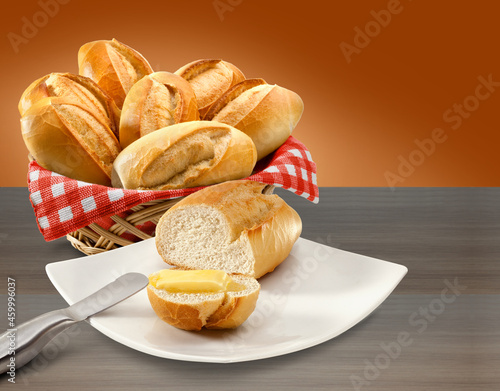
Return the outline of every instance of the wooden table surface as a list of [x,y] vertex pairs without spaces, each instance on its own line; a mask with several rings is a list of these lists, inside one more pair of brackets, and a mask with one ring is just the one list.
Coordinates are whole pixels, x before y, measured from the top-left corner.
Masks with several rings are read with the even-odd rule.
[[[289,355],[245,363],[215,364],[175,361],[150,356],[128,348],[101,334],[84,322],[59,335],[41,356],[16,373],[16,385],[8,383],[6,375],[0,376],[0,389],[67,390],[139,389],[186,390],[499,390],[500,384],[500,188],[401,188],[394,191],[383,188],[320,188],[320,203],[316,205],[280,189],[278,193],[299,212],[303,221],[303,237],[346,250],[406,265],[410,271],[390,297],[366,319],[340,336],[323,344]],[[82,256],[64,238],[46,244],[37,229],[26,188],[1,188],[0,193],[0,315],[2,329],[7,329],[7,277],[16,278],[18,322],[66,305],[50,283],[44,271],[46,263]],[[440,300],[447,281],[461,286],[455,300],[432,314],[429,309]],[[400,335],[406,335],[410,342],[398,350],[396,343]]]

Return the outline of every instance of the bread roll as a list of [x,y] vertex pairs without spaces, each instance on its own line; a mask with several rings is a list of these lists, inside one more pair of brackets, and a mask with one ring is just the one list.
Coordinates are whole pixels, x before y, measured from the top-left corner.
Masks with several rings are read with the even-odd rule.
[[144,77],[131,88],[125,99],[122,111],[120,126],[120,144],[124,148],[139,138],[154,131],[176,123],[199,120],[199,115],[194,92],[190,84],[184,78],[168,72],[156,72]]
[[20,100],[18,107],[21,116],[35,103],[40,100],[47,97],[62,97],[80,102],[81,106],[87,106],[89,111],[91,111],[101,123],[105,124],[112,130],[116,137],[118,137],[118,129],[120,118],[120,111],[112,99],[92,80],[86,77],[69,73],[52,73],[33,82],[24,92]]
[[244,286],[244,290],[215,293],[172,293],[156,288],[150,284],[147,289],[148,297],[153,309],[160,319],[175,327],[186,330],[200,330],[204,327],[210,329],[220,329],[235,328],[242,324],[254,311],[260,290],[260,285],[254,278],[238,275],[231,275],[233,281]]
[[186,79],[192,86],[197,98],[198,107],[201,117],[205,114],[213,103],[229,89],[236,84],[246,79],[245,76],[237,67],[230,63],[222,60],[213,60],[205,59],[192,62],[182,67],[174,73]]
[[271,153],[281,146],[291,134],[301,117],[304,107],[303,102],[297,93],[275,85],[270,85],[261,79],[248,79],[234,86],[215,102],[203,118],[205,120],[213,120],[231,125],[249,135],[255,143],[259,160]]
[[192,121],[169,126],[149,134],[137,140],[124,149],[114,161],[112,179],[114,187],[123,187],[127,189],[160,190],[176,189],[189,187],[204,186],[228,180],[244,178],[250,175],[256,162],[256,153],[254,144],[248,136],[230,126],[211,121]]
[[27,147],[31,154],[41,166],[47,169],[77,180],[109,186],[112,166],[113,161],[120,151],[119,143],[108,125],[100,121],[97,114],[89,110],[87,106],[80,102],[61,97],[53,98],[43,98],[32,105],[24,114],[21,119],[21,126],[23,138]]
[[139,80],[143,77],[153,72],[151,67],[148,62],[143,56],[133,49],[114,39],[110,41],[104,40],[95,41],[84,44],[80,49],[78,53],[79,74],[88,77],[95,81],[102,89],[108,93],[115,102],[117,106],[121,109],[126,96],[131,87]]
[[301,232],[302,224],[299,215],[277,195],[266,195],[262,193],[266,185],[251,181],[231,181],[203,189],[186,197],[163,215],[156,228],[156,243],[159,254],[166,263],[186,269],[210,269],[247,275],[258,278],[275,269],[288,255]]

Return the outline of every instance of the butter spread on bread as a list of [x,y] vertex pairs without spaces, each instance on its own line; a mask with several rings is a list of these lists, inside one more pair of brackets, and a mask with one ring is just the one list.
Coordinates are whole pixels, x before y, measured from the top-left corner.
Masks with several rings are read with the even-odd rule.
[[[167,288],[177,288],[178,292],[172,292],[167,289],[160,289],[157,282],[167,279],[172,278],[171,274],[160,271],[150,275],[150,283],[147,289],[148,298],[153,309],[157,316],[168,324],[184,330],[199,330],[203,328],[216,329],[235,328],[242,324],[254,311],[260,290],[260,285],[254,278],[240,275],[233,275],[223,278],[215,274],[210,275],[197,281],[198,277],[188,274],[184,282],[166,283]],[[219,284],[222,291],[213,292],[213,287]],[[212,280],[210,276],[214,278],[207,287],[207,281]],[[204,275],[207,271],[199,271]]]

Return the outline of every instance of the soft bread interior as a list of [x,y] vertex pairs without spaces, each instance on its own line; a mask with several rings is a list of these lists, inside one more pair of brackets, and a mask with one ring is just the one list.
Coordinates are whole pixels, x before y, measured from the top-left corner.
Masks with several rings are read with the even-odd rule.
[[230,275],[233,281],[246,288],[242,290],[208,294],[198,293],[171,293],[154,287],[150,284],[148,288],[148,296],[155,313],[164,321],[178,328],[189,330],[199,330],[203,327],[224,328],[238,327],[254,310],[260,288],[259,282],[251,277],[238,275]]
[[174,303],[196,305],[204,303],[208,300],[209,302],[213,302],[216,306],[211,312],[207,310],[204,316],[207,317],[211,315],[219,305],[221,305],[225,297],[225,293],[215,293],[211,294],[197,293],[174,293],[164,290],[156,288],[150,285],[149,288],[159,297],[164,300],[167,300]]
[[[230,276],[233,281],[246,287],[242,290],[231,291],[219,293],[175,293],[160,289],[158,289],[150,285],[150,288],[162,299],[177,303],[200,304],[208,299],[213,300],[225,299],[225,296],[236,297],[243,297],[248,295],[261,287],[256,279],[244,275],[232,274]],[[154,272],[152,276],[156,275],[159,272]]]
[[250,181],[232,181],[204,189],[189,196],[163,215],[156,228],[156,241],[159,253],[166,263],[188,269],[213,269],[259,277],[272,270],[283,261],[300,233],[300,218],[279,196],[261,194],[266,185]]
[[[247,233],[265,223],[271,221],[278,210],[283,207],[284,201],[276,195],[266,195],[262,194],[263,185],[252,182],[244,182],[239,185],[223,186],[224,191],[205,189],[190,198],[199,198],[195,203],[177,207],[167,212],[162,218],[157,227],[156,238],[159,253],[167,263],[189,269],[206,269],[223,270],[228,273],[236,273],[254,276],[256,259]],[[207,193],[213,199],[203,198],[203,192]]]
[[161,231],[157,233],[157,244],[159,252],[168,263],[190,269],[202,269],[223,270],[229,273],[238,273],[251,275],[253,271],[254,257],[247,237],[243,235],[233,236],[226,217],[219,209],[205,205],[196,205],[176,210],[166,215],[161,227]]

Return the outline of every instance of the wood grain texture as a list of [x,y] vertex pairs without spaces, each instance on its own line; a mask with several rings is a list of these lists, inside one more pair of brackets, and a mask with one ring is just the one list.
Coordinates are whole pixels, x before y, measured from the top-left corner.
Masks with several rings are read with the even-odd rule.
[[[498,310],[500,303],[500,188],[403,188],[393,191],[381,188],[320,188],[320,204],[316,205],[280,189],[276,192],[299,212],[303,221],[303,237],[346,250],[406,265],[410,271],[392,295],[366,319],[344,334],[318,346],[288,355],[253,362],[229,364],[209,364],[175,361],[152,357],[116,343],[84,323],[59,336],[43,355],[18,373],[16,389],[47,390],[85,389],[90,390],[134,390],[146,387],[153,390],[333,390],[355,390],[353,379],[369,381],[360,390],[461,391],[500,389],[500,316]],[[41,313],[66,306],[45,275],[44,267],[49,262],[82,256],[63,239],[46,244],[37,229],[26,188],[2,188],[0,192],[0,282],[11,276],[17,279],[18,321],[24,321]],[[439,299],[446,280],[455,281],[466,287],[453,303],[446,305],[441,313],[426,320],[420,312]],[[400,333],[407,333],[412,342],[390,361],[383,361],[384,347],[396,341]],[[0,314],[6,314],[6,291],[0,285]],[[378,370],[368,369],[377,359],[385,367]],[[0,327],[6,329],[5,317],[1,316]],[[0,386],[7,382],[4,374],[0,379]]]
[[[314,347],[288,355],[258,361],[230,364],[213,364],[177,361],[154,357],[138,352],[111,340],[83,322],[58,337],[39,357],[18,372],[16,389],[43,390],[66,390],[70,384],[73,390],[136,390],[143,387],[154,390],[192,390],[201,388],[205,390],[355,390],[353,379],[370,379],[360,390],[407,390],[411,391],[494,390],[500,387],[500,333],[498,329],[500,299],[498,295],[464,295],[460,296],[422,330],[421,315],[417,324],[411,321],[412,314],[422,307],[428,307],[433,300],[439,299],[439,295],[392,295],[366,319],[339,337]],[[38,314],[64,306],[63,300],[55,295],[22,295],[19,301],[18,313],[20,320],[26,320]],[[395,358],[387,362],[380,358],[384,353],[383,346],[393,345],[401,333],[408,333],[411,342],[399,352],[394,348]],[[6,308],[6,296],[2,294],[0,309],[3,313]],[[369,367],[377,362],[381,368],[376,373]],[[6,382],[5,376],[1,376],[0,383]],[[3,319],[0,326],[5,327]]]
[[[409,268],[409,272],[394,293],[437,293],[441,291],[445,279],[459,278],[467,287],[467,293],[500,293],[500,188],[399,188],[394,191],[386,188],[320,188],[320,203],[315,205],[302,198],[282,189],[275,191],[298,211],[303,221],[303,237],[345,250],[405,265]],[[1,264],[0,279],[10,275],[20,277],[20,293],[56,293],[46,276],[44,269],[46,263],[83,256],[80,252],[72,248],[65,238],[46,243],[37,228],[26,188],[0,188],[0,248]]]

